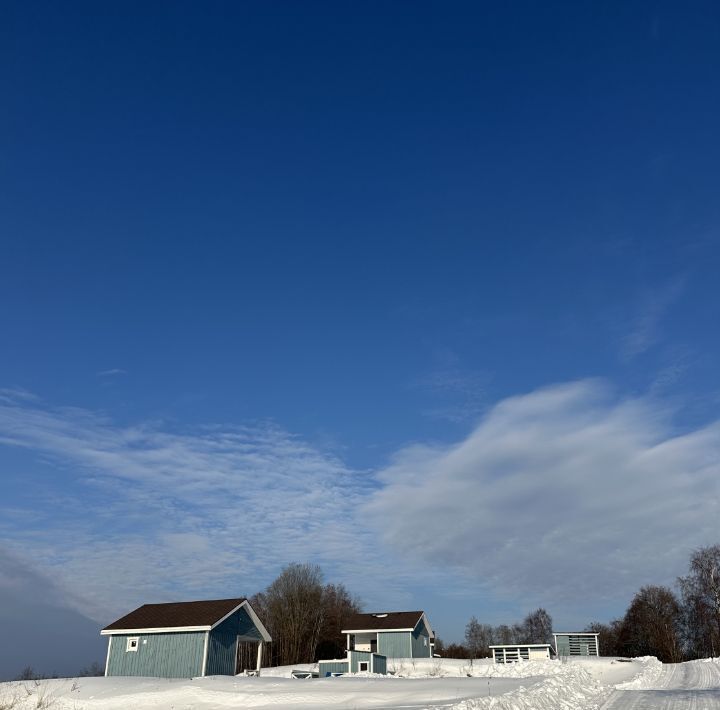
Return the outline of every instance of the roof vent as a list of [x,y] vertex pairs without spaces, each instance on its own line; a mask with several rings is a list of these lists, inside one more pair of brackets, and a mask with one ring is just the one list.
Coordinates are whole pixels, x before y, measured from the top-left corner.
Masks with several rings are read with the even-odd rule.
[[388,616],[388,614],[386,613],[376,613],[372,615],[376,618],[384,618]]

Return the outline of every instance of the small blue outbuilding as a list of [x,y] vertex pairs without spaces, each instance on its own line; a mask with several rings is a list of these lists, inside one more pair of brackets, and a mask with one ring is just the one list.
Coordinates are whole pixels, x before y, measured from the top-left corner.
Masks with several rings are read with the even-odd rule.
[[347,659],[339,659],[319,661],[319,677],[326,677],[336,675],[352,674],[366,672],[380,674],[387,674],[387,661],[386,657],[380,654],[362,651],[347,651]]
[[263,644],[272,640],[246,598],[227,599],[144,605],[104,628],[100,634],[109,637],[105,672],[105,676],[136,676],[182,678],[211,675],[235,675],[238,647],[241,642],[252,642],[258,645],[256,673],[261,669]]

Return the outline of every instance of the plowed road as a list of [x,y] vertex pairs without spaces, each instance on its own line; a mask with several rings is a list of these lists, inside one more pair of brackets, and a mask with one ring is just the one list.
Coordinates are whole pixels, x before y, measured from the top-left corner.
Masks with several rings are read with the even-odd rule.
[[651,687],[639,690],[617,690],[604,706],[602,710],[720,710],[720,665],[714,663],[689,662],[680,664],[668,664],[663,666],[662,672]]

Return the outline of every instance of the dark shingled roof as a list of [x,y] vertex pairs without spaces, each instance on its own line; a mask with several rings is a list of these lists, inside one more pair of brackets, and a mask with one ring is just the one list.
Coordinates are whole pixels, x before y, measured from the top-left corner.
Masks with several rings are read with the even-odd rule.
[[400,629],[414,629],[423,614],[423,611],[406,611],[404,612],[382,612],[355,614],[344,624],[343,632],[346,630],[361,630],[365,629],[369,630]]
[[246,598],[235,598],[231,599],[181,602],[158,604],[146,604],[133,611],[107,626],[104,631],[116,630],[150,628],[164,628],[206,626],[210,627],[244,602]]

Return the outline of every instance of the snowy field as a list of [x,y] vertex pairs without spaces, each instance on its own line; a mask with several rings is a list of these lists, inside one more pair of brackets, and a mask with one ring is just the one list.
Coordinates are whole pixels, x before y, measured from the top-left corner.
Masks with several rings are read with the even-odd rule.
[[[334,678],[298,680],[289,677],[292,667],[264,669],[262,677],[215,677],[180,680],[141,678],[88,678],[0,683],[0,710],[40,708],[55,708],[59,710],[91,710],[128,708],[170,710],[203,710],[230,708],[313,710],[367,709],[390,710],[410,710],[416,708],[442,708],[456,710],[608,710],[659,708],[704,708],[720,710],[720,663],[700,661],[666,667],[653,658],[636,659],[630,662],[607,658],[585,658],[563,663],[556,661],[536,661],[506,666],[447,659],[405,661],[394,664],[395,675],[379,676],[367,674]],[[300,665],[293,668],[312,668]]]

